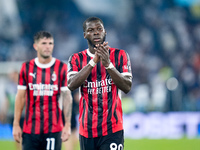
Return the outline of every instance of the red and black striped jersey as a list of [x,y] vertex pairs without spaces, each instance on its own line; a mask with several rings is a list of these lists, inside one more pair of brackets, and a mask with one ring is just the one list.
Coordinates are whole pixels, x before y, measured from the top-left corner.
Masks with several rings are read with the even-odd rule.
[[24,63],[23,62],[20,72],[19,76],[18,89],[22,89],[26,90],[26,103],[25,116],[23,128],[23,132],[31,134],[52,133],[61,131],[63,127],[62,114],[62,104],[59,100],[60,95],[61,91],[65,91],[68,90],[67,83],[67,65],[59,60],[54,58],[52,58],[51,62],[47,64],[43,64],[39,63],[38,58],[36,58]]
[[[84,136],[88,138],[103,136],[116,132],[123,129],[122,109],[121,100],[121,92],[113,82],[109,74],[104,67],[101,62],[98,62],[91,72],[88,77],[79,89],[80,91],[79,115],[79,133]],[[111,47],[109,51],[110,55],[110,60],[118,71],[122,74],[132,76],[130,59],[127,53],[123,50],[116,49]],[[68,62],[68,75],[77,73],[84,67],[85,67],[94,56],[87,48],[86,50],[73,54],[70,58]]]

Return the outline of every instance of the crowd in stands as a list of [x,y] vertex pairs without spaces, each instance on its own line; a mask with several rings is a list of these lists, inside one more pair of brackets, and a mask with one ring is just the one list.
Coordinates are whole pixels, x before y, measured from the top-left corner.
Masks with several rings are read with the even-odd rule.
[[[103,14],[99,14],[91,15],[100,17],[105,23],[105,27],[107,31],[107,39],[110,46],[126,50],[129,54],[131,60],[133,76],[133,84],[131,92],[127,95],[123,95],[124,103],[124,109],[126,113],[137,111],[145,112],[156,111],[166,112],[173,111],[200,111],[200,22],[200,5],[188,6],[180,6],[173,0],[127,0],[127,2],[132,9],[128,14],[127,19],[113,17]],[[17,4],[21,21],[21,30],[17,38],[9,38],[0,32],[0,61],[25,61],[35,57],[35,53],[32,47],[33,37],[34,33],[40,30],[48,30],[55,36],[55,43],[54,56],[66,62],[72,53],[86,49],[87,45],[86,41],[83,37],[82,23],[90,14],[84,13],[76,4],[75,0],[71,0],[67,1],[63,0],[58,1],[48,0],[36,0],[32,1],[18,0]],[[117,10],[116,16],[126,10],[126,7],[122,10]]]

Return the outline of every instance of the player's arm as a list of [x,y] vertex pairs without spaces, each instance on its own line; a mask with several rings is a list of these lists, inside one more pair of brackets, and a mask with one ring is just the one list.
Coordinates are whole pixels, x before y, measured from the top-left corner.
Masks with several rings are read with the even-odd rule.
[[131,90],[132,82],[132,78],[131,76],[127,76],[126,74],[126,76],[122,74],[114,67],[115,68],[107,69],[107,70],[111,77],[115,85],[121,90],[125,93],[127,93]]
[[72,100],[71,91],[69,90],[65,90],[67,91],[63,91],[61,92],[61,96],[63,103],[63,110],[65,122],[65,125],[62,132],[61,138],[63,142],[69,139],[69,137],[71,134],[71,122],[72,106]]
[[81,86],[87,78],[91,72],[93,68],[91,65],[87,64],[84,68],[81,69],[78,73],[69,75],[68,78],[68,88],[73,91],[74,90]]
[[99,56],[98,58],[97,54],[95,54],[95,57],[84,67],[78,72],[74,74],[70,74],[68,77],[68,88],[73,91],[74,90],[81,86],[88,77],[96,63],[99,61]]
[[132,76],[126,75],[121,74],[112,64],[110,61],[109,48],[108,43],[103,42],[105,43],[102,44],[97,46],[97,48],[95,50],[97,54],[100,58],[100,60],[105,67],[110,75],[115,85],[121,90],[125,93],[127,93],[131,90],[132,82]]
[[16,95],[15,104],[14,118],[13,125],[13,136],[15,140],[15,141],[19,143],[21,141],[22,131],[20,125],[20,120],[23,109],[25,103],[26,95],[26,90],[20,89],[19,88]]

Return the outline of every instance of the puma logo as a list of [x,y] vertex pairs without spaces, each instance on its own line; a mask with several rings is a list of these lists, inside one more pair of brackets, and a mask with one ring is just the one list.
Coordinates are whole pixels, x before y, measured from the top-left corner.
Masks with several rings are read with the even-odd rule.
[[29,73],[29,75],[33,77],[34,79],[36,74],[37,73]]

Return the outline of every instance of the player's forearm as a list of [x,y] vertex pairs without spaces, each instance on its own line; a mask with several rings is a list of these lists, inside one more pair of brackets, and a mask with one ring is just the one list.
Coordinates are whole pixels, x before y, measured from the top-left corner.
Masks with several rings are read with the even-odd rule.
[[116,68],[111,68],[113,69],[107,69],[107,70],[111,77],[115,85],[121,90],[125,93],[127,93],[131,90],[132,82],[132,78],[130,77],[124,76],[120,73],[118,72],[120,71],[116,70]]
[[65,124],[70,125],[71,125],[71,121],[72,107],[72,100],[71,91],[64,91],[60,94],[63,94],[61,95],[63,99],[63,111],[65,120]]
[[74,90],[81,86],[87,78],[91,72],[93,68],[89,63],[88,65],[87,65],[77,73],[74,75],[69,77],[68,82],[68,88],[73,91]]
[[17,94],[16,96],[15,105],[14,118],[13,125],[19,125],[21,116],[23,110],[25,99],[25,97],[21,97]]

